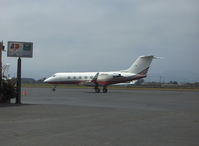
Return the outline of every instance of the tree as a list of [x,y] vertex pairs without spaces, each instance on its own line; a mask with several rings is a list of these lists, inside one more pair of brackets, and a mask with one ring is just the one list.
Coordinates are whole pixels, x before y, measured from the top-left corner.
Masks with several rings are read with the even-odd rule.
[[171,81],[168,83],[178,85],[178,82],[176,81]]
[[2,86],[0,87],[2,92],[0,98],[0,103],[10,103],[10,101],[12,98],[16,98],[16,81],[12,80],[2,80]]

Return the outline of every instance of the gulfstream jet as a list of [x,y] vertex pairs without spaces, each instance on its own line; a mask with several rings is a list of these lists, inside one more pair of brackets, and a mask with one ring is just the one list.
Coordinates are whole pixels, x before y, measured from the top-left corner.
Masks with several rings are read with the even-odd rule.
[[[143,78],[145,78],[147,75],[148,70],[152,61],[155,57],[153,56],[139,56],[135,61],[128,69],[124,70],[107,72],[73,72],[65,73],[67,72],[56,73],[52,76],[43,81],[46,83],[52,84],[56,85],[57,84],[75,84],[89,86],[93,86],[96,93],[98,93],[100,92],[100,88],[98,87],[102,87],[102,92],[105,93],[108,91],[107,86],[114,84],[130,82],[129,81],[137,80]],[[53,91],[55,91],[55,88],[53,88]]]

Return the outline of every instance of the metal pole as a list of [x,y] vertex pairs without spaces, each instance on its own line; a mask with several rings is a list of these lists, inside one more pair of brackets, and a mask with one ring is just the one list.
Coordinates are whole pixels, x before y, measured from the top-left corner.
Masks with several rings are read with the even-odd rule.
[[21,59],[19,56],[18,60],[17,71],[17,92],[16,90],[17,94],[16,99],[16,104],[21,104]]

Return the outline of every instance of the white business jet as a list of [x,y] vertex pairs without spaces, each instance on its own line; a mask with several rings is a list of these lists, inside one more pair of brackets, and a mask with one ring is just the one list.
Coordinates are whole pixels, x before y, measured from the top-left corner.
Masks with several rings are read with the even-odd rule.
[[[75,84],[89,86],[93,86],[96,93],[99,93],[100,91],[99,85],[100,86],[104,87],[102,89],[103,93],[106,93],[108,91],[107,86],[110,85],[120,83],[125,83],[130,81],[137,80],[143,78],[145,78],[147,75],[148,70],[153,59],[157,57],[151,56],[141,56],[136,59],[136,60],[128,69],[119,71],[103,72],[70,72],[68,73],[64,72],[60,73],[56,73],[52,76],[43,81],[46,83],[53,84],[55,85],[58,84]],[[54,92],[56,87],[56,86],[53,89]]]

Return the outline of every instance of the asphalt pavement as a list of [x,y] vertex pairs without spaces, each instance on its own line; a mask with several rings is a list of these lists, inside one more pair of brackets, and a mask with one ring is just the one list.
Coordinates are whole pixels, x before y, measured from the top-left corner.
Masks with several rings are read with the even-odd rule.
[[81,88],[77,89],[71,88],[63,88],[53,92],[48,88],[22,88],[22,105],[18,106],[0,106],[0,145],[5,146],[42,146],[46,145],[51,146],[61,146],[65,145],[70,146],[198,146],[199,140],[199,92],[185,91],[172,91],[150,90],[116,90],[112,89],[107,93],[94,93],[92,89]]

